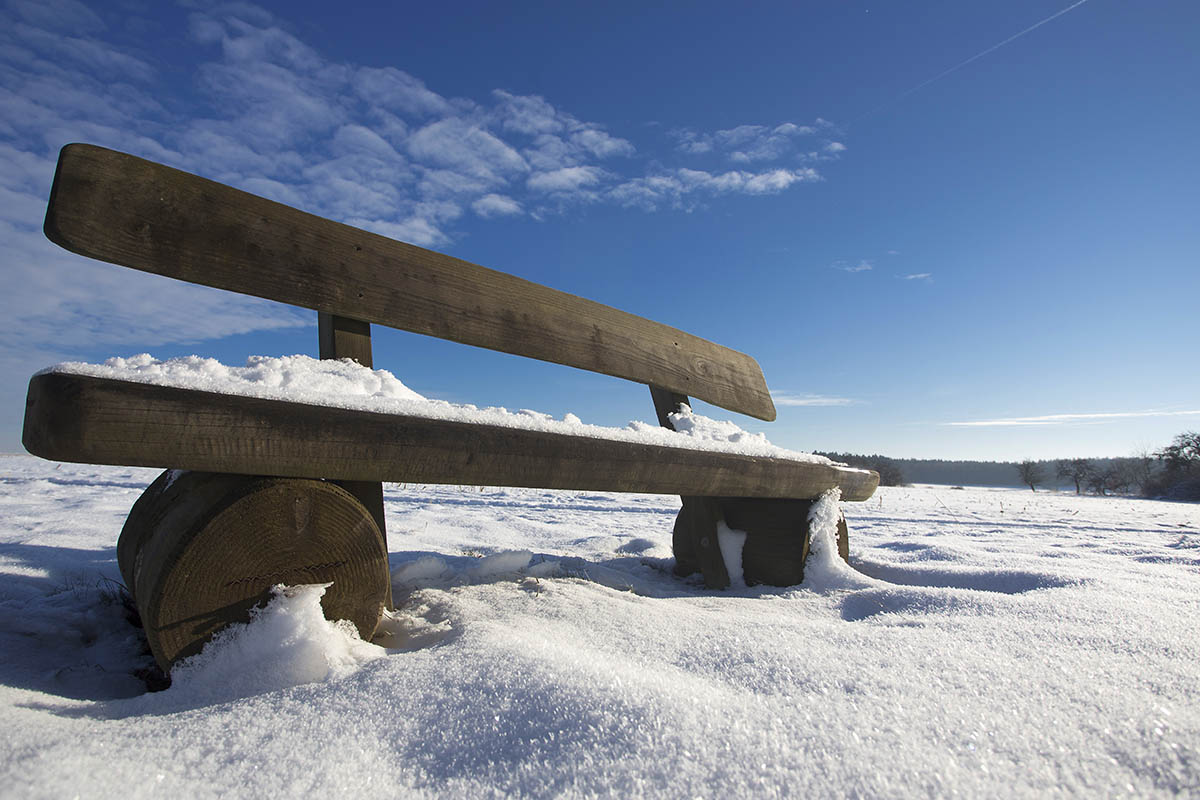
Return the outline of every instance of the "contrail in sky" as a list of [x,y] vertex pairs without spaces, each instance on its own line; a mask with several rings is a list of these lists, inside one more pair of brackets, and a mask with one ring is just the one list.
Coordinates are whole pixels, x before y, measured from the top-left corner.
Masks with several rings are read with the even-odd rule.
[[908,96],[970,64],[1065,14],[1089,1],[1090,0],[1078,0],[1070,5],[1017,33],[949,68],[935,76],[905,91],[893,99],[860,116],[857,121],[873,115],[878,112],[899,102]]

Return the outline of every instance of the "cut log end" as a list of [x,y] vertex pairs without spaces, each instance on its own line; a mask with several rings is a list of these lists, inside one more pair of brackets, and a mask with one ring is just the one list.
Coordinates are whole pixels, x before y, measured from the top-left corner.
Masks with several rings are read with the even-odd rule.
[[365,640],[373,636],[386,604],[390,582],[386,546],[372,515],[351,494],[331,483],[313,480],[242,476],[220,473],[165,471],[134,505],[118,542],[118,560],[126,585],[134,596],[151,649],[160,667],[166,672],[178,660],[199,652],[214,634],[231,623],[248,621],[252,609],[268,600],[273,586],[330,583],[321,603],[328,620],[350,619]]

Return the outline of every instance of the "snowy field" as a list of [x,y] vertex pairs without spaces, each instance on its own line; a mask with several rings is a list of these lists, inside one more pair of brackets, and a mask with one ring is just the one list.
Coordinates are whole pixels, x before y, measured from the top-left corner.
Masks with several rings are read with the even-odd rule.
[[909,797],[1198,796],[1200,783],[1200,508],[1194,505],[986,489],[883,488],[867,503],[846,505],[855,574],[815,557],[804,586],[712,592],[670,576],[670,530],[679,500],[663,496],[386,485],[387,517],[397,612],[379,646],[354,641],[317,617],[318,589],[294,590],[179,672],[171,689],[149,695],[132,673],[148,662],[118,600],[115,545],[125,514],[156,471],[54,464],[26,456],[2,456],[0,471],[0,797],[404,796]]

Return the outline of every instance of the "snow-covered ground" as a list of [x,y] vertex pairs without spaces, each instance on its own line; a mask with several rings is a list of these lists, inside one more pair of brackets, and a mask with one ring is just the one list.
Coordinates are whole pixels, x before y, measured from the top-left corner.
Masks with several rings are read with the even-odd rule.
[[132,672],[148,663],[118,601],[115,543],[126,512],[155,471],[54,464],[26,456],[3,456],[0,463],[0,789],[2,797],[413,796],[913,797],[1196,796],[1200,787],[1200,508],[1194,505],[985,489],[883,488],[867,503],[846,505],[855,574],[814,559],[805,586],[712,592],[670,576],[670,529],[679,501],[674,497],[388,484],[385,493],[397,612],[380,647],[356,641],[316,616],[318,589],[295,589],[180,672],[170,690],[147,695]]

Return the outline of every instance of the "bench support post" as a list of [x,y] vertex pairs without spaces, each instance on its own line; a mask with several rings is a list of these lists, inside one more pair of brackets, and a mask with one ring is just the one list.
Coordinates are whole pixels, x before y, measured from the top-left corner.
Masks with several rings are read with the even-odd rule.
[[[725,518],[718,498],[694,496],[681,496],[683,507],[677,518],[673,538],[673,548],[676,558],[676,572],[689,575],[698,566],[704,578],[706,587],[712,589],[724,589],[730,586],[730,578],[719,546],[718,525]],[[674,431],[669,415],[690,402],[687,396],[651,385],[650,390],[660,425]]]
[[[318,311],[319,359],[349,358],[366,367],[373,368],[370,328],[369,323]],[[386,535],[382,483],[366,481],[337,481],[336,483],[357,499],[370,513],[384,538],[386,547]],[[388,608],[393,607],[389,582],[387,597]]]

